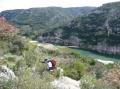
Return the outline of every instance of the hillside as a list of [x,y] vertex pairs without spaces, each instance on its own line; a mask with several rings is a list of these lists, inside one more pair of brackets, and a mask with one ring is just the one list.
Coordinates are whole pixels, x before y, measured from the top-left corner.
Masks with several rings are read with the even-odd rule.
[[41,37],[39,37],[39,41],[43,41],[46,40],[46,42],[50,42],[55,43],[66,45],[78,46],[78,47],[90,50],[93,50],[101,53],[112,54],[116,54],[120,55],[120,39],[119,41],[120,35],[120,2],[115,2],[113,3],[109,3],[95,9],[90,13],[86,15],[82,16],[79,16],[73,20],[71,22],[69,25],[64,26],[54,29],[54,30],[47,33],[43,34],[43,38]]
[[4,16],[8,21],[17,27],[21,29],[21,34],[25,34],[24,35],[32,37],[32,35],[36,35],[49,30],[50,32],[50,30],[59,26],[67,24],[72,20],[79,15],[87,14],[88,13],[95,8],[93,7],[83,7],[69,8],[53,7],[49,7],[45,8],[36,8],[24,9],[10,10],[4,11],[0,13],[0,16]]
[[22,42],[19,40],[21,39],[20,36],[17,35],[19,31],[19,29],[13,26],[9,23],[7,21],[4,17],[0,17],[0,58],[4,55],[8,53],[19,54],[17,55],[21,54],[21,50],[23,46]]
[[[0,39],[0,89],[90,89],[119,89],[120,87],[120,81],[119,77],[120,75],[119,70],[120,72],[120,66],[119,62],[116,62],[104,64],[103,63],[93,59],[94,58],[83,57],[79,52],[64,46],[60,46],[46,43],[41,43],[37,42],[25,37],[23,37],[17,34],[13,35],[15,36],[9,35],[3,37],[6,39]],[[0,29],[1,27],[3,31],[7,31],[5,29],[10,26],[9,32],[5,33],[6,34],[10,33],[8,34],[14,33],[15,29],[12,28],[16,28],[15,27],[11,25],[2,17],[0,20]],[[43,63],[44,59],[48,58],[49,60],[53,57],[56,62],[56,67],[53,71],[49,71],[46,69],[47,65]]]

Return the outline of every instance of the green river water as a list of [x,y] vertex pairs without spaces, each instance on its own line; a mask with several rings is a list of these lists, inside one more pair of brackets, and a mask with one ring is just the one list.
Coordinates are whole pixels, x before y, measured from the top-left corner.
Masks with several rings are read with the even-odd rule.
[[91,57],[95,59],[107,60],[112,61],[120,61],[120,56],[109,55],[105,55],[95,52],[81,49],[72,49],[81,53],[79,54],[85,57]]

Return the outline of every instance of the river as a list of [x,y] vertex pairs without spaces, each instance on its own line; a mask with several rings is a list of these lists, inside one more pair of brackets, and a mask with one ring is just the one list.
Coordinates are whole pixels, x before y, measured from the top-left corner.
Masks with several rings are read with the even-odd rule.
[[120,61],[120,56],[106,55],[101,54],[96,52],[86,50],[80,49],[72,49],[81,53],[79,54],[85,57],[91,57],[95,59],[97,59],[109,61]]
[[[119,61],[120,63],[120,55],[119,57],[117,56],[108,55],[110,56],[106,55],[104,55],[96,52],[85,50],[71,47],[68,48],[70,48],[74,51],[75,51],[79,52],[81,56],[86,57],[90,57],[94,59],[98,59],[108,61]],[[40,45],[42,44],[37,41],[31,41],[29,42],[37,44],[37,42],[39,46]]]

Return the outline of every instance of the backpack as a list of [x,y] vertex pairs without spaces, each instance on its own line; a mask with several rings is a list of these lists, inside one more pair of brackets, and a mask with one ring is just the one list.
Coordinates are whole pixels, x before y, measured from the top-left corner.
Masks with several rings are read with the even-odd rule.
[[53,69],[57,68],[56,67],[56,61],[53,59],[49,61],[52,63]]

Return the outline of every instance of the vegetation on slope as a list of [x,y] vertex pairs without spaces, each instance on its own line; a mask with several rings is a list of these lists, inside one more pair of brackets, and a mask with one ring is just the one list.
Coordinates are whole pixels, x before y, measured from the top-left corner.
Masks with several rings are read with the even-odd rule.
[[36,8],[26,9],[14,10],[10,10],[4,11],[0,13],[0,16],[4,16],[9,22],[15,25],[15,26],[20,28],[22,32],[21,34],[34,38],[37,35],[42,33],[40,32],[45,32],[49,30],[53,30],[52,29],[57,27],[60,26],[67,24],[72,20],[79,15],[85,14],[90,12],[90,11],[94,9],[94,7],[88,7],[68,8],[52,7],[49,7],[45,8]]
[[[44,86],[47,84],[54,80],[54,79],[59,77],[57,70],[52,73],[52,74],[46,71],[45,66],[45,65],[40,62],[46,58],[53,57],[56,59],[57,63],[57,67],[60,67],[64,69],[64,75],[72,78],[77,80],[81,79],[82,82],[81,87],[82,85],[82,89],[88,89],[84,87],[87,87],[92,86],[91,81],[93,81],[93,84],[98,84],[99,80],[104,79],[102,80],[106,81],[106,76],[110,74],[103,75],[108,71],[113,70],[113,68],[117,70],[116,68],[118,68],[117,66],[105,65],[94,60],[90,58],[81,57],[79,53],[69,48],[59,46],[55,46],[59,49],[53,50],[49,50],[42,47],[37,47],[37,45],[30,43],[29,40],[21,39],[23,40],[18,40],[24,45],[21,51],[19,52],[14,53],[10,52],[12,54],[17,55],[21,55],[22,57],[18,60],[14,59],[14,61],[9,60],[5,58],[4,60],[0,60],[1,66],[4,62],[4,65],[8,65],[8,67],[12,69],[15,73],[15,74],[18,78],[19,79],[10,82],[2,83],[2,85],[3,89],[27,89],[25,88],[33,89],[33,86],[40,89],[50,89],[50,87]],[[108,82],[106,85],[106,86],[104,84],[100,83],[101,85],[94,87],[102,88],[100,87],[107,87],[107,84],[111,84],[110,87],[120,87],[117,85],[112,84],[111,83],[113,82]],[[15,65],[11,65],[12,62]],[[92,75],[87,77],[86,75]],[[85,82],[85,80],[91,82]],[[52,89],[53,89],[52,85],[51,84],[51,88]],[[109,88],[105,88],[103,89],[107,89]],[[6,44],[8,44],[7,41]],[[17,44],[18,46],[20,45],[18,44]],[[94,78],[94,79],[91,78],[95,77]],[[112,77],[113,79],[115,78],[113,77]],[[93,89],[95,89],[94,88],[90,88]],[[114,88],[110,88],[113,89],[115,89]],[[3,45],[5,44],[0,44]],[[22,54],[17,54],[20,53]],[[13,44],[12,46],[14,46]],[[118,78],[117,76],[116,78]],[[95,82],[94,80],[95,78]],[[21,42],[22,41],[24,42]],[[90,80],[91,79],[93,80]],[[95,88],[96,89],[98,88]],[[115,88],[116,89],[118,88]]]

